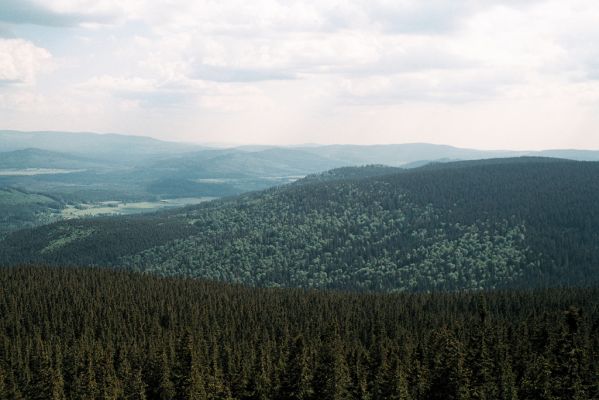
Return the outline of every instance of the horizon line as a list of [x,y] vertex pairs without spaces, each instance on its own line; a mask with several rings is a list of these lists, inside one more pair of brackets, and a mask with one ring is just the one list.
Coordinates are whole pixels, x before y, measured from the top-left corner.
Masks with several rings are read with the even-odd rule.
[[207,142],[183,140],[167,140],[163,138],[144,134],[90,131],[80,130],[68,131],[51,129],[45,130],[0,129],[0,133],[44,134],[80,134],[107,136],[116,136],[142,138],[154,140],[167,143],[182,144],[216,148],[264,147],[277,147],[281,148],[300,147],[352,146],[364,147],[385,146],[418,145],[428,145],[444,147],[449,147],[462,150],[466,150],[486,152],[517,152],[524,153],[554,151],[599,151],[599,148],[585,148],[563,147],[543,148],[535,150],[531,149],[487,148],[482,148],[471,146],[465,146],[445,143],[425,142],[414,142],[362,143],[339,142],[331,143],[316,143],[312,142],[304,143],[290,143],[284,144],[241,142]]

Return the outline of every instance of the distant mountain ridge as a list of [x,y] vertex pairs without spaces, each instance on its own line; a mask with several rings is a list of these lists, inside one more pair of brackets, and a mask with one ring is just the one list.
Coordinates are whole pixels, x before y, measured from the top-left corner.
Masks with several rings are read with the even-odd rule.
[[102,161],[60,152],[49,151],[36,148],[27,148],[0,153],[0,169],[17,169],[40,168],[74,169],[87,168],[96,168],[104,166]]
[[185,164],[192,164],[198,160],[214,159],[213,155],[218,154],[231,158],[245,156],[254,159],[271,159],[269,152],[283,151],[298,162],[302,161],[301,156],[305,158],[303,168],[293,167],[295,173],[299,172],[308,173],[337,167],[357,165],[382,164],[392,166],[419,166],[428,162],[526,156],[541,156],[571,159],[581,161],[599,161],[599,150],[560,149],[536,151],[482,150],[455,147],[447,145],[419,143],[364,145],[343,144],[333,145],[320,145],[316,144],[287,146],[254,145],[222,147],[218,148],[196,144],[169,142],[148,137],[112,134],[61,132],[48,131],[28,132],[0,130],[0,153],[31,148],[112,160],[123,163],[143,160],[152,161],[156,164],[163,162],[168,165],[178,162]]
[[[507,158],[517,156],[548,156],[592,161],[599,160],[599,152],[590,150],[550,150],[539,152],[488,151],[459,148],[446,145],[418,143],[379,145],[331,145],[273,146],[256,145],[225,148],[204,147],[199,145],[167,142],[146,137],[109,134],[55,132],[34,132],[0,131],[0,168],[7,170],[26,170],[0,174],[0,188],[11,187],[30,192],[42,193],[75,202],[126,200],[151,201],[172,198],[213,197],[229,196],[289,183],[305,176],[339,168],[363,165],[383,165],[408,169],[434,164],[492,158]],[[27,171],[40,168],[45,171]],[[63,174],[61,169],[72,170]]]
[[487,158],[507,157],[523,155],[519,152],[499,151],[488,151],[459,148],[447,145],[420,143],[408,143],[404,144],[370,145],[329,145],[300,148],[305,151],[334,159],[345,160],[352,165],[375,164],[382,164],[392,166],[400,166],[414,162],[427,161],[433,161],[441,159],[465,160]]
[[[26,132],[24,131],[0,131],[0,152],[4,152],[34,148],[42,150],[65,153],[113,161],[119,161],[119,157],[145,158],[152,155],[181,153],[204,149],[203,146],[162,141],[148,137],[113,134],[104,134],[81,132],[66,132],[44,131]],[[130,160],[121,160],[125,162]]]

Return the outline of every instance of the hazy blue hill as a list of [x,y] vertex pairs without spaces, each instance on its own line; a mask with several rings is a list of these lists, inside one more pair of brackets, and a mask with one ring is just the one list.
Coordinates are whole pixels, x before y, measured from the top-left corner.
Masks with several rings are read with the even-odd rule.
[[583,161],[599,161],[599,151],[595,150],[585,150],[566,149],[562,150],[550,150],[540,151],[533,154],[546,157],[552,157]]
[[307,174],[323,171],[341,164],[307,152],[284,148],[267,148],[269,149],[255,151],[235,149],[206,150],[177,156],[154,162],[145,167],[136,168],[123,174],[121,179],[130,179],[137,184],[143,183],[145,190],[150,194],[165,197],[189,197],[200,196],[216,197],[229,196],[249,191],[262,189],[290,182]]
[[32,262],[122,267],[165,275],[179,275],[245,283],[250,285],[337,288],[361,290],[442,290],[573,285],[585,285],[599,281],[599,202],[599,163],[570,161],[533,157],[439,164],[387,174],[387,167],[342,168],[295,184],[148,216],[69,221],[14,233],[0,243],[0,263],[9,264]]
[[84,157],[33,148],[10,151],[0,153],[0,169],[19,169],[36,168],[59,169],[79,169],[103,167],[106,164],[96,160],[92,160]]
[[320,172],[339,166],[348,164],[341,161],[333,160],[300,150],[285,148],[270,148],[256,151],[232,149],[211,150],[196,152],[154,163],[152,167],[158,169],[168,169],[176,172],[181,176],[192,178],[238,178],[242,177],[247,178],[305,175],[309,173]]
[[408,163],[417,162],[424,160],[453,159],[467,160],[484,158],[503,157],[518,155],[514,152],[502,151],[486,151],[458,148],[450,146],[421,143],[413,143],[409,144],[367,145],[339,145],[317,146],[304,147],[303,150],[309,152],[333,159],[342,160],[352,165],[369,164],[382,164],[394,166],[401,166]]
[[332,145],[324,146],[314,145],[301,148],[305,151],[333,159],[342,160],[353,165],[366,164],[381,164],[411,168],[421,166],[431,162],[448,162],[460,160],[470,160],[500,158],[509,158],[521,156],[544,157],[561,158],[582,161],[599,161],[599,151],[593,150],[575,150],[563,149],[539,151],[490,151],[461,148],[451,146],[422,143],[411,143],[407,144],[396,144],[363,146],[359,145]]
[[254,175],[262,176],[291,175],[304,175],[308,173],[321,172],[342,165],[348,165],[348,162],[334,160],[297,149],[279,148],[274,148],[253,152],[246,152],[224,155],[213,160],[213,170],[218,171],[226,171],[229,173],[240,171],[245,171]]
[[38,132],[0,131],[0,151],[4,152],[32,148],[88,156],[125,164],[145,158],[152,155],[173,154],[203,149],[200,146],[162,141],[147,137],[110,134],[82,133],[46,131]]
[[562,158],[522,155],[524,156],[499,158],[460,161],[433,161],[425,163],[422,165],[413,167],[414,172],[432,170],[447,170],[465,168],[472,168],[490,166],[511,165],[542,164],[565,163],[569,163],[574,160]]
[[[541,151],[489,151],[461,148],[445,145],[421,143],[366,145],[320,145],[316,144],[284,147],[261,145],[254,145],[231,147],[226,149],[203,146],[194,144],[169,142],[141,136],[53,131],[25,132],[6,130],[0,130],[0,152],[4,152],[31,148],[105,159],[127,163],[149,160],[171,162],[179,155],[189,155],[190,162],[200,159],[205,160],[219,155],[245,153],[257,155],[265,151],[264,157],[268,157],[268,151],[276,153],[282,150],[298,151],[318,156],[336,165],[328,167],[352,165],[381,164],[399,166],[409,163],[443,160],[469,160],[485,158],[510,157],[527,155],[565,158],[584,161],[592,161],[599,160],[599,151],[588,150],[561,149]],[[185,156],[178,161],[184,162]]]
[[197,170],[205,168],[206,163],[215,158],[226,155],[239,153],[241,150],[233,149],[207,149],[205,150],[195,151],[179,155],[169,157],[153,161],[147,165],[149,168],[159,170],[161,169],[178,171],[184,169],[193,169]]

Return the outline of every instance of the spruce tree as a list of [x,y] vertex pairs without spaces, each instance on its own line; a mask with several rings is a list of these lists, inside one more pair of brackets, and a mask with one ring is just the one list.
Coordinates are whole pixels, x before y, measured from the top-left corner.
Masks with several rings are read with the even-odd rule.
[[325,337],[321,348],[313,380],[313,399],[320,399],[343,400],[348,398],[350,394],[350,378],[343,347],[339,338],[336,334]]
[[161,372],[159,384],[159,388],[158,393],[160,400],[171,400],[175,399],[176,395],[176,388],[174,384],[171,379],[171,369],[165,352],[163,352],[161,362]]
[[310,398],[311,394],[311,379],[305,346],[303,336],[300,335],[294,339],[290,347],[284,369],[282,372],[281,385],[277,396],[282,400],[306,400]]
[[431,348],[432,354],[430,369],[431,377],[428,398],[432,400],[469,400],[469,391],[466,372],[464,368],[464,355],[460,344],[453,334],[446,329],[442,329],[435,332],[432,339],[433,343]]

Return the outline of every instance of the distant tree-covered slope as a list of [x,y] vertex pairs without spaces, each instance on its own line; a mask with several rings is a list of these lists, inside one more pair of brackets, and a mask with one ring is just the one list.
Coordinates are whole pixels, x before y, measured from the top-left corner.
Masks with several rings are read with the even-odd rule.
[[156,168],[171,168],[179,174],[192,174],[196,177],[208,178],[229,177],[269,177],[297,175],[303,176],[308,173],[321,172],[342,165],[350,165],[346,162],[326,158],[302,150],[283,148],[271,148],[258,151],[244,151],[236,149],[219,150],[199,152],[159,161],[152,166]]
[[301,184],[348,179],[355,179],[388,175],[395,173],[402,172],[402,169],[397,167],[392,167],[384,165],[373,164],[357,167],[343,167],[337,168],[321,173],[309,175],[296,183]]
[[47,131],[25,132],[20,131],[0,130],[0,152],[4,152],[34,148],[56,152],[64,152],[109,161],[115,164],[126,164],[144,159],[150,156],[165,155],[189,152],[195,150],[200,150],[204,147],[194,145],[162,141],[147,137],[112,134],[103,134],[80,132],[69,132]]
[[538,158],[520,158],[457,163],[357,178],[364,170],[345,170],[338,179],[322,179],[280,187],[171,212],[147,216],[64,222],[12,234],[0,243],[0,260],[5,263],[40,262],[55,264],[114,266],[161,274],[199,277],[264,286],[314,287],[388,291],[401,290],[445,290],[557,285],[585,285],[599,280],[599,164]]
[[62,169],[74,169],[101,168],[102,164],[100,161],[58,152],[47,151],[34,148],[27,148],[29,149],[18,150],[0,153],[0,169],[21,169],[42,168],[47,169],[51,168]]
[[0,238],[9,232],[27,227],[31,227],[59,220],[59,211],[64,207],[64,203],[59,199],[50,197],[46,195],[27,192],[12,188],[0,188]]

